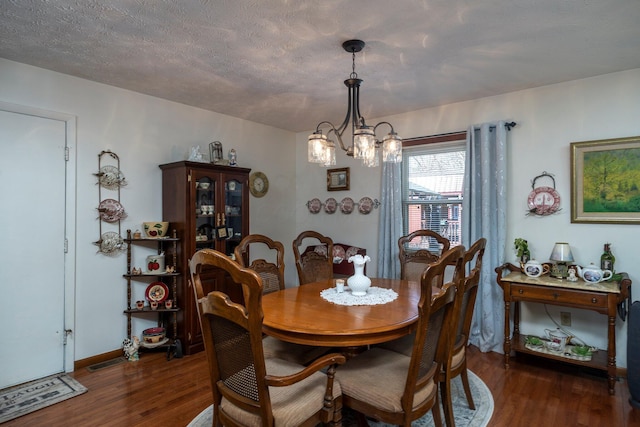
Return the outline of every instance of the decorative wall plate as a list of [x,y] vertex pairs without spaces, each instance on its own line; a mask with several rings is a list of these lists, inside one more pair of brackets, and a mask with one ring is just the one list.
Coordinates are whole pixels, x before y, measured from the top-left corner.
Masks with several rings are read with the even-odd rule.
[[328,198],[325,202],[324,209],[327,214],[334,214],[337,208],[337,202],[335,198]]
[[373,200],[368,197],[364,197],[359,200],[358,207],[358,209],[361,214],[369,214],[373,208]]
[[123,206],[117,200],[113,199],[104,199],[100,204],[98,208],[100,215],[100,219],[106,222],[112,223],[120,220],[126,217],[126,214]]
[[149,285],[146,290],[145,295],[148,301],[156,301],[159,303],[164,302],[168,298],[169,292],[168,286],[165,283],[157,281],[159,282],[154,282]]
[[102,187],[113,190],[117,189],[125,183],[125,178],[121,171],[117,167],[110,165],[101,167],[98,174],[99,178],[99,182]]
[[106,254],[110,254],[114,255],[126,249],[126,244],[123,239],[118,233],[114,232],[104,232],[101,236],[99,243],[100,248],[100,252]]
[[340,206],[341,212],[344,214],[349,214],[353,211],[354,205],[354,200],[349,197],[347,197],[341,200]]
[[308,202],[308,208],[311,213],[316,214],[321,211],[320,210],[322,206],[321,202],[318,198],[314,198]]
[[560,202],[560,196],[554,188],[548,187],[537,187],[531,191],[528,197],[528,204],[529,212],[541,216],[552,214],[559,210]]
[[[555,189],[555,180],[552,175],[544,171],[543,173],[532,180],[532,190],[529,195],[527,200],[528,208],[528,214],[532,214],[540,216],[545,216],[555,213],[560,210],[560,197],[558,193]],[[553,183],[553,187],[544,186],[536,187],[536,181],[541,178],[547,178],[551,179]]]

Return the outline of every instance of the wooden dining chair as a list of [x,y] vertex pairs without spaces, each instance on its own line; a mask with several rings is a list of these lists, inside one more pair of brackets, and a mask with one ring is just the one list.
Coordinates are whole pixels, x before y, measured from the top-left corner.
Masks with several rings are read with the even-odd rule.
[[[304,231],[297,236],[293,243],[293,251],[300,285],[333,278],[333,243],[332,239],[317,232],[313,231]],[[308,240],[315,240],[320,242],[316,250],[303,252],[303,249],[309,246]],[[303,247],[303,242],[307,243]]]
[[[454,304],[457,285],[454,281],[445,283],[445,271],[448,264],[458,264],[461,270],[463,251],[462,247],[458,246],[444,253],[441,258],[427,267],[421,278],[421,293],[417,308],[419,315],[413,348],[410,356],[378,347],[374,347],[349,360],[337,370],[336,379],[340,383],[343,394],[343,404],[358,412],[359,425],[366,425],[366,416],[388,423],[409,427],[413,421],[423,416],[431,409],[436,427],[443,426],[439,408],[438,377],[454,332],[453,327]],[[440,288],[439,293],[433,293],[433,286]]]
[[[269,293],[285,289],[284,274],[285,269],[284,258],[284,247],[282,243],[260,234],[251,234],[244,237],[236,247],[234,251],[235,259],[240,265],[256,272],[262,280],[263,286],[263,294]],[[279,358],[303,365],[307,365],[319,357],[329,352],[330,348],[325,347],[311,346],[286,342],[266,335],[263,339],[263,346],[265,358]],[[249,254],[251,246],[255,249],[260,246],[264,246],[275,254],[270,259],[276,262],[271,262],[261,258],[250,260]]]
[[[345,357],[339,354],[325,355],[307,367],[283,360],[264,358],[262,342],[262,325],[263,317],[261,303],[263,292],[262,281],[257,273],[241,266],[222,253],[211,249],[203,249],[194,254],[189,264],[210,373],[213,398],[213,426],[271,426],[280,425],[311,426],[320,423],[341,427],[341,389],[338,382],[334,381],[336,365],[344,363]],[[225,270],[237,287],[242,287],[244,305],[232,302],[228,295],[216,290],[204,296],[200,275],[201,268],[206,265]],[[320,371],[326,367],[326,375]]]
[[[235,260],[243,267],[249,268],[255,271],[261,277],[263,285],[263,294],[265,294],[285,289],[284,274],[285,269],[284,258],[284,247],[281,242],[275,241],[266,236],[258,234],[249,234],[243,238],[234,250]],[[263,258],[257,258],[250,261],[249,254],[251,245],[255,248],[258,246],[265,246],[271,251],[275,253],[273,258],[275,262],[268,261]]]
[[460,374],[469,408],[474,410],[475,406],[469,384],[466,353],[475,303],[479,284],[482,261],[486,245],[486,238],[480,238],[464,253],[462,267],[466,275],[460,280],[459,293],[456,299],[456,314],[455,339],[450,343],[451,349],[443,366],[439,379],[446,424],[450,427],[455,427],[451,391],[451,380]]
[[[437,260],[441,254],[450,249],[450,240],[431,230],[422,229],[424,230],[417,230],[398,239],[400,265],[401,269],[401,279],[408,280],[419,281],[422,274],[427,265]],[[427,248],[424,248],[424,242],[427,242]],[[431,247],[435,243],[437,250]],[[411,248],[412,245],[417,246],[417,248]],[[418,244],[414,241],[419,238]]]

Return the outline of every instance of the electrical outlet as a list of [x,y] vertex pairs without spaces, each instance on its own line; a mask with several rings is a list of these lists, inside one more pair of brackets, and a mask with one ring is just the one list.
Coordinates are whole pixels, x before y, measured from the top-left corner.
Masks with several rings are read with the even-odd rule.
[[569,312],[560,312],[560,315],[561,325],[566,326],[571,326],[571,313]]

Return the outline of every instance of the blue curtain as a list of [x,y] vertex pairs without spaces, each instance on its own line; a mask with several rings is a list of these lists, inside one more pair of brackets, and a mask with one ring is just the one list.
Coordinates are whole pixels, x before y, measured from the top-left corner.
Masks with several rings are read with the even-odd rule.
[[402,218],[401,163],[392,163],[382,162],[382,169],[381,198],[379,223],[377,265],[377,276],[381,278],[399,278],[400,274],[398,240],[402,235]]
[[484,352],[493,351],[503,353],[504,325],[504,303],[502,291],[497,285],[494,267],[501,264],[504,259],[506,228],[506,181],[507,169],[506,148],[507,130],[503,121],[470,126],[467,132],[465,178],[463,198],[462,235],[462,242],[467,248],[479,238],[485,237],[487,242],[469,341]]

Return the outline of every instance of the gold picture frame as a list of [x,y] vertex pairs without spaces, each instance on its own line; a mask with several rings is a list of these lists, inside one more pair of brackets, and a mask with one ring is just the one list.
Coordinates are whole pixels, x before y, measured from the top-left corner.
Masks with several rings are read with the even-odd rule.
[[640,136],[632,137],[576,142],[570,143],[571,157],[571,223],[580,223],[640,224]]
[[331,169],[327,170],[327,191],[341,191],[350,189],[350,168],[341,168]]

